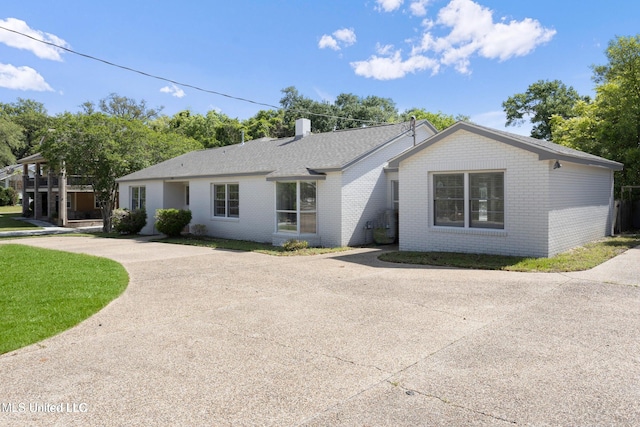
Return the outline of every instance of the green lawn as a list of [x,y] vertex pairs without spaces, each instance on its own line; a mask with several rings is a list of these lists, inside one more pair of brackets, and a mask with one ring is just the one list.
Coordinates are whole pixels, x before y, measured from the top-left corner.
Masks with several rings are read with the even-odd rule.
[[0,354],[8,352],[42,340],[70,328],[98,311],[123,292],[128,283],[128,275],[123,266],[113,260],[86,255],[44,249],[15,244],[1,244],[0,249],[0,341]]
[[14,231],[18,230],[39,229],[41,228],[26,222],[13,219],[21,216],[21,206],[2,206],[0,209],[0,231]]
[[534,258],[488,255],[439,252],[388,252],[380,255],[379,259],[384,261],[400,263],[477,269],[531,272],[564,272],[588,270],[612,258],[633,247],[640,245],[640,235],[635,234],[608,238],[582,246],[550,258]]

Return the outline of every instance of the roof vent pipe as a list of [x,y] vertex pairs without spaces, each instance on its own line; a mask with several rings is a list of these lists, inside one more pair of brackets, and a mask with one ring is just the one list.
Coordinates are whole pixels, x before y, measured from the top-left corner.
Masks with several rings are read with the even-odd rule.
[[243,129],[241,132],[241,141],[240,145],[244,145],[245,139],[245,132]]
[[411,122],[410,120],[411,125],[413,140],[413,144],[415,147],[416,143],[416,118],[415,116],[411,116]]

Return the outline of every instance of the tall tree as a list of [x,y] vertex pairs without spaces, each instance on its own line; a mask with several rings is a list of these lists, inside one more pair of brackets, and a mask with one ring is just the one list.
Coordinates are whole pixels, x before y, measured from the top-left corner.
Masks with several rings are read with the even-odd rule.
[[16,157],[14,153],[18,152],[23,148],[25,144],[23,141],[23,128],[17,124],[4,117],[0,116],[0,168],[5,166],[14,164],[16,161]]
[[3,117],[20,126],[22,130],[21,143],[14,146],[12,152],[16,159],[22,158],[39,150],[38,145],[49,127],[51,119],[48,115],[46,110],[43,104],[29,99],[18,98],[16,102],[4,104],[0,102],[0,117]]
[[594,102],[579,102],[573,107],[571,119],[555,115],[552,122],[553,137],[556,142],[624,163],[624,170],[616,174],[616,189],[623,185],[640,185],[640,35],[629,37],[618,37],[610,42],[606,51],[607,65],[593,66],[596,95]]
[[[117,117],[129,120],[139,120],[146,123],[148,121],[158,117],[163,107],[149,108],[145,100],[138,101],[134,99],[119,95],[115,93],[112,93],[106,97],[100,100],[98,104],[100,111],[110,116]],[[87,102],[82,105],[86,114],[94,113],[95,107],[91,102]]]
[[526,92],[516,94],[508,98],[502,105],[507,117],[506,126],[518,126],[529,120],[534,125],[531,131],[531,136],[540,139],[551,140],[551,117],[555,115],[565,118],[572,117],[573,107],[579,100],[588,101],[588,97],[580,96],[574,88],[566,85],[558,80],[539,80],[529,86]]
[[111,216],[116,203],[117,191],[117,178],[141,169],[163,160],[202,147],[195,140],[183,138],[177,145],[175,138],[167,138],[150,129],[140,120],[133,120],[94,112],[90,114],[79,113],[75,114],[66,113],[57,117],[53,132],[49,133],[42,146],[42,153],[49,163],[58,167],[65,167],[67,173],[81,175],[90,183],[99,203],[103,220],[103,230],[108,233],[111,229]]

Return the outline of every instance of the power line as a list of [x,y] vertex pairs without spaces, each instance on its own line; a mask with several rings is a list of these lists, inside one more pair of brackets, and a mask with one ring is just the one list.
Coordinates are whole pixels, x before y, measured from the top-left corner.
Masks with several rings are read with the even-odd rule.
[[[111,62],[91,55],[75,51],[69,48],[52,43],[15,30],[0,26],[0,29],[14,33],[28,38],[37,42],[51,46],[82,57],[103,63],[107,65],[111,66],[139,74],[144,76],[171,83],[175,85],[190,88],[202,92],[220,96],[240,101],[271,108],[281,109],[277,106],[227,94],[221,92],[203,88],[192,84],[184,83],[168,78],[156,75],[143,71]],[[363,123],[384,124],[382,122],[352,118],[312,112],[303,110],[295,109],[291,111],[322,117],[349,120]]]

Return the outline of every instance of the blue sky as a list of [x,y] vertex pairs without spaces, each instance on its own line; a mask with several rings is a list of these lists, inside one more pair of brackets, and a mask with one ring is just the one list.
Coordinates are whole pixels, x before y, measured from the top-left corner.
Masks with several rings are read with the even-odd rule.
[[[187,84],[267,104],[278,105],[283,87],[295,86],[301,94],[314,99],[332,101],[340,92],[393,98],[400,111],[413,107],[455,115],[464,113],[477,123],[503,129],[502,101],[540,79],[559,79],[585,96],[593,93],[591,65],[606,63],[604,49],[613,37],[635,35],[639,32],[640,2],[613,0],[602,2],[544,0],[530,1],[490,0],[407,0],[305,1],[283,0],[259,1],[130,1],[33,0],[4,2],[0,14],[0,27],[9,28],[108,61]],[[18,97],[34,99],[44,104],[50,114],[78,110],[83,101],[97,101],[112,93],[146,101],[150,107],[164,106],[163,113],[171,115],[186,108],[203,114],[212,109],[240,119],[248,118],[264,107],[153,79],[47,46],[0,28],[0,102],[14,102]],[[526,127],[509,129],[518,133],[529,133]]]

